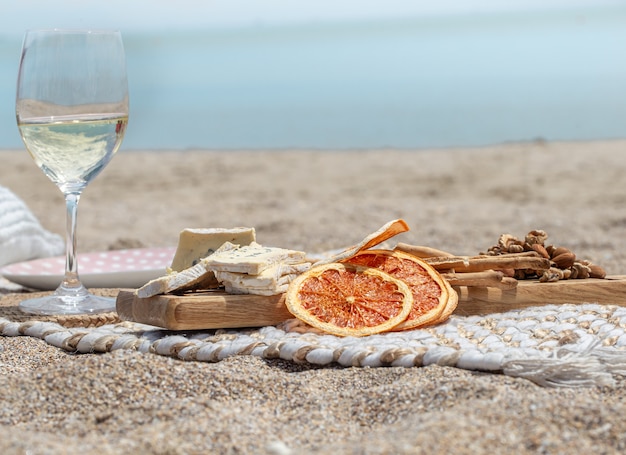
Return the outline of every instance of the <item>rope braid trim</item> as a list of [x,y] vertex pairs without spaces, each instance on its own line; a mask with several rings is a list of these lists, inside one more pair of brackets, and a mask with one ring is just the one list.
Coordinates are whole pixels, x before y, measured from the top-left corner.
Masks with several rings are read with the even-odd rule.
[[5,336],[31,336],[68,352],[83,353],[101,353],[119,350],[129,350],[166,356],[188,361],[217,362],[233,356],[250,355],[265,359],[277,359],[314,365],[339,365],[345,367],[415,367],[438,365],[523,377],[543,386],[614,386],[616,376],[626,376],[626,308],[588,304],[548,306],[510,312],[488,317],[453,317],[445,324],[428,329],[388,333],[361,338],[339,337],[308,331],[293,319],[278,326],[244,330],[219,330],[189,333],[165,331],[146,325],[129,322],[108,324],[93,328],[64,326],[56,322],[38,321],[15,322],[0,317],[0,335]]

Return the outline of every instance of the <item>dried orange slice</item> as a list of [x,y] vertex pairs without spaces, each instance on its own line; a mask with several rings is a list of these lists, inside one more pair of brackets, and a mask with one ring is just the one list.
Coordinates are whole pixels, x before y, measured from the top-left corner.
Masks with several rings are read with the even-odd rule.
[[412,293],[407,284],[375,268],[363,267],[350,264],[332,263],[313,267],[299,276],[290,284],[286,296],[286,305],[289,311],[299,319],[314,327],[334,335],[345,336],[365,336],[390,330],[398,324],[405,320],[413,305]]
[[346,262],[363,266],[373,267],[383,271],[406,283],[413,293],[413,306],[406,320],[394,328],[394,330],[406,330],[442,322],[454,311],[458,302],[458,296],[452,288],[434,268],[425,262],[414,256],[400,251],[380,250],[362,250],[352,257],[344,260]]

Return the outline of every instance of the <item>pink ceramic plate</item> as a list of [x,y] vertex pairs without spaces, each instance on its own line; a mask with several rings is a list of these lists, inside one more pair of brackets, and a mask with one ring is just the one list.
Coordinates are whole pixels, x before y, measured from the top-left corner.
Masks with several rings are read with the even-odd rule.
[[[79,273],[81,280],[86,287],[101,288],[135,288],[140,287],[150,280],[164,275],[174,256],[175,248],[139,248],[101,252],[78,254]],[[0,270],[0,274],[10,281],[35,289],[46,290],[56,289],[64,277],[65,257],[55,257],[39,259],[7,265]]]

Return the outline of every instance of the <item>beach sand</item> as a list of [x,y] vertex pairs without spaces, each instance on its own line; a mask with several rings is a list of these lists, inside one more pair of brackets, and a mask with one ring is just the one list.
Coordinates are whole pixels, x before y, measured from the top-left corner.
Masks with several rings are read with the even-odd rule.
[[[453,453],[619,453],[626,450],[626,381],[618,379],[615,387],[547,389],[523,379],[438,366],[418,368],[322,368],[243,356],[215,363],[185,362],[156,355],[127,351],[102,354],[70,354],[30,337],[0,337],[0,453],[81,453],[88,454],[127,453],[179,454],[198,453],[346,454]],[[502,232],[522,236],[532,229],[545,229],[551,242],[605,267],[610,275],[626,273],[626,141],[583,143],[523,143],[471,149],[403,151],[265,151],[243,152],[171,151],[157,152],[122,151],[84,193],[79,213],[79,252],[125,247],[175,246],[182,228],[254,226],[261,244],[319,252],[351,245],[393,218],[404,218],[412,229],[394,240],[444,249],[457,254],[475,254],[494,245]],[[65,225],[62,196],[32,162],[25,150],[0,152],[3,170],[0,181],[25,201],[46,228],[62,234]]]

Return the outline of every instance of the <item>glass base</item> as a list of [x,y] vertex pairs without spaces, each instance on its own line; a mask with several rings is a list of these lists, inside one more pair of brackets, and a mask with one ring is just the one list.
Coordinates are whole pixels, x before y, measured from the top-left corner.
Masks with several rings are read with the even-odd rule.
[[116,298],[96,296],[91,294],[76,296],[65,296],[52,294],[48,296],[25,300],[19,304],[19,308],[24,312],[34,314],[57,315],[88,314],[95,314],[99,313],[112,312],[116,310]]

